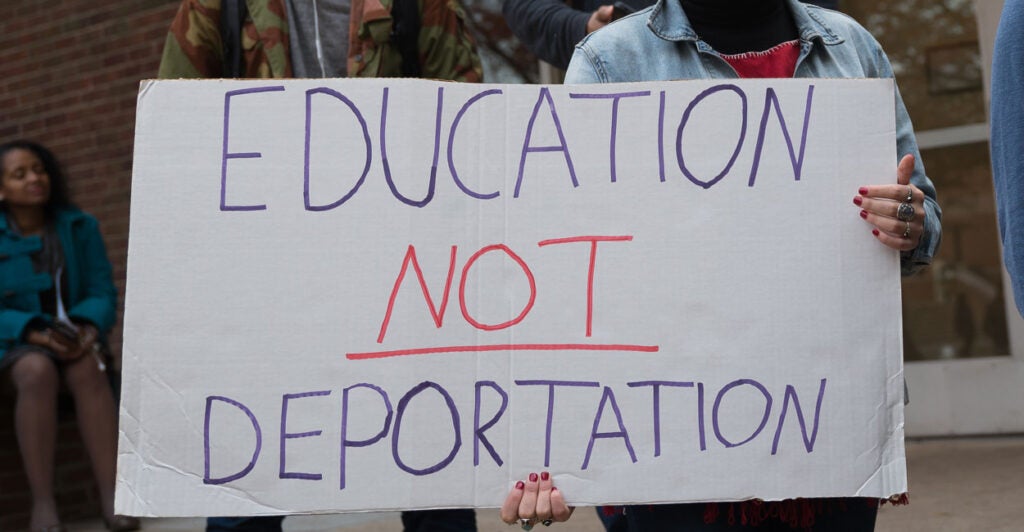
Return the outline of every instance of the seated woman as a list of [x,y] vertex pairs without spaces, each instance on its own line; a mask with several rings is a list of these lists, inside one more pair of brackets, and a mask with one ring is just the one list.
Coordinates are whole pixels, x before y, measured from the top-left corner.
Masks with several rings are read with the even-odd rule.
[[16,391],[15,429],[32,497],[31,531],[54,532],[65,530],[59,521],[53,490],[55,450],[57,435],[57,396],[63,381],[74,400],[78,423],[100,491],[105,523],[110,531],[138,530],[139,520],[113,514],[116,463],[117,423],[115,403],[105,370],[105,336],[115,321],[117,296],[105,247],[95,219],[74,207],[69,201],[63,174],[54,156],[46,148],[26,140],[0,144],[0,382]]
[[[566,75],[566,83],[594,83],[751,77],[770,78],[894,78],[888,59],[874,38],[849,16],[792,0],[660,0],[653,6],[587,36],[577,46]],[[899,251],[903,274],[910,274],[930,263],[941,238],[940,212],[933,185],[924,172],[909,116],[897,91],[895,105],[898,162],[896,183],[861,187],[851,193],[854,207],[849,216],[860,215],[880,244]],[[730,524],[723,517],[731,503],[642,505],[625,507],[628,530],[645,532],[684,530],[735,530],[758,526],[772,530],[873,531],[879,501],[850,497],[761,503],[755,500],[738,504],[757,506],[753,522]],[[500,516],[509,524],[518,522],[526,529],[568,519],[572,512],[559,491],[552,486],[547,472],[516,483],[506,500]],[[863,176],[871,181],[892,183],[892,176]]]

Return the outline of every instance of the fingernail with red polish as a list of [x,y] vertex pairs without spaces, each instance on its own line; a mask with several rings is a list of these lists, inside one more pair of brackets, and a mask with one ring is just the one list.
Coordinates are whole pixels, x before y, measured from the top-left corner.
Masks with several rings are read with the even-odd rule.
[[878,236],[879,235],[879,231],[878,229],[874,229],[873,228],[872,233],[874,236]]
[[859,196],[858,196],[853,199],[853,203],[859,206],[860,204],[861,206],[863,198]]
[[865,187],[860,187],[858,190],[859,194],[863,196],[868,194],[868,189]]
[[558,491],[558,488],[556,487],[552,487],[551,491],[554,492]]
[[547,481],[549,478],[549,473],[545,471],[541,473],[540,477],[542,480]]
[[516,489],[524,489],[525,485],[523,481],[518,481],[515,486]]
[[538,479],[538,475],[535,473],[531,473],[529,476],[529,480],[532,482],[536,482]]
[[860,212],[860,216],[865,219],[867,218],[868,214],[866,210],[861,210]]

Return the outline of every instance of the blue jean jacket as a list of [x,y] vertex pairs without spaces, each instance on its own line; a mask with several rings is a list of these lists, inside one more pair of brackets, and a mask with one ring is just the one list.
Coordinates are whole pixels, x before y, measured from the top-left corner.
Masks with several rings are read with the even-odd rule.
[[1024,0],[1008,0],[1004,5],[994,47],[991,93],[991,145],[993,170],[999,227],[1003,246],[1004,261],[1011,278],[1015,300],[1019,312],[1024,313],[1024,154],[1024,65]]
[[[705,42],[700,40],[688,20],[678,0],[659,0],[656,4],[589,35],[579,43],[568,68],[565,83],[601,83],[690,79],[738,78],[736,71]],[[793,0],[787,0],[800,38],[800,50],[794,78],[894,78],[892,68],[880,45],[863,27],[846,15]],[[900,254],[903,275],[909,275],[931,262],[941,240],[941,210],[936,201],[935,187],[925,173],[909,116],[897,89],[895,100],[897,147],[898,158],[908,153],[915,156],[915,167],[910,182],[924,192],[926,214],[922,238],[916,249]]]

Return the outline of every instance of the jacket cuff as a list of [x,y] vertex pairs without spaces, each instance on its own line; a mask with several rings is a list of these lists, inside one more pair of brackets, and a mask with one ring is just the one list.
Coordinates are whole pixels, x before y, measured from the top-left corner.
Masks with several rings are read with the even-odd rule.
[[912,250],[901,252],[901,275],[906,276],[915,274],[926,266],[930,265],[941,241],[941,231],[937,214],[926,201],[926,210],[927,214],[924,221],[924,231],[918,246]]

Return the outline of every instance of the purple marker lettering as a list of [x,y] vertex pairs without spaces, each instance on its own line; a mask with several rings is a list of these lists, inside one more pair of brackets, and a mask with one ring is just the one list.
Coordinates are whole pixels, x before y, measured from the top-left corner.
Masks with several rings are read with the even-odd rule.
[[[737,85],[725,84],[714,86],[700,93],[687,107],[683,115],[677,130],[676,145],[677,159],[679,167],[686,177],[692,182],[706,189],[710,188],[727,174],[738,157],[744,141],[747,127],[747,98],[744,92]],[[741,113],[742,125],[738,141],[733,153],[723,170],[717,175],[708,181],[702,181],[691,173],[685,165],[682,147],[682,139],[683,131],[692,111],[700,101],[714,93],[725,90],[732,91],[739,95],[742,105]]]
[[[771,408],[772,402],[772,397],[765,387],[755,380],[749,379],[739,379],[728,384],[720,390],[713,405],[712,418],[714,432],[719,441],[727,448],[736,447],[744,444],[754,439],[763,429],[767,423]],[[742,385],[749,385],[755,387],[764,395],[766,402],[763,417],[757,429],[746,439],[738,443],[733,443],[729,441],[721,434],[719,426],[719,407],[724,396],[729,390]]]
[[[481,442],[492,458],[498,466],[503,465],[503,461],[487,438],[484,433],[497,423],[507,408],[508,402],[508,394],[498,385],[492,381],[477,381],[475,385],[474,433],[474,439],[473,460],[474,466],[479,466],[479,446]],[[481,391],[484,386],[490,387],[498,393],[502,400],[501,406],[488,422],[481,426],[480,423]]]
[[[262,438],[260,426],[252,411],[240,402],[221,396],[207,396],[206,403],[204,425],[204,484],[220,485],[244,477],[253,469],[258,459],[261,450]],[[242,470],[234,474],[218,478],[211,478],[210,473],[210,425],[212,405],[214,401],[219,401],[233,405],[244,412],[248,417],[253,427],[256,438],[255,448],[250,461]]]
[[301,438],[318,436],[323,432],[320,430],[311,431],[300,433],[287,433],[287,426],[288,404],[290,400],[299,398],[330,395],[330,390],[321,391],[309,392],[294,394],[286,394],[282,396],[282,400],[280,434],[279,447],[280,445],[279,458],[279,478],[283,479],[288,478],[295,479],[318,480],[322,480],[322,475],[318,473],[317,474],[294,472],[286,472],[286,439]]
[[658,137],[658,149],[659,177],[661,182],[666,182],[664,149],[664,127],[665,107],[666,91],[660,91],[659,104]]
[[684,387],[693,388],[694,382],[662,381],[640,381],[627,383],[629,387],[652,386],[653,417],[654,439],[655,445],[654,456],[657,457],[661,455],[660,422],[661,418],[660,413],[660,386],[679,387]]
[[[382,439],[389,431],[393,415],[393,410],[387,394],[382,388],[366,383],[359,383],[346,388],[343,391],[340,443],[340,490],[346,489],[346,447],[363,447],[371,445]],[[383,427],[376,435],[364,440],[349,440],[347,432],[349,397],[350,391],[359,388],[364,388],[372,390],[378,393],[383,401],[387,412]]]
[[468,100],[462,107],[457,114],[452,124],[448,138],[447,155],[449,169],[454,181],[458,188],[471,197],[478,199],[492,199],[500,195],[499,191],[485,194],[476,192],[468,188],[461,180],[455,167],[453,157],[455,134],[463,116],[470,107],[479,100],[489,95],[500,94],[504,93],[499,89],[490,89],[479,93]]
[[805,420],[803,414],[795,388],[791,385],[787,385],[782,408],[777,429],[774,436],[771,455],[775,455],[777,452],[779,441],[785,419],[790,398],[791,396],[793,402],[807,453],[813,452],[813,448],[815,443],[818,431],[821,406],[826,385],[826,379],[821,379],[815,407],[813,426],[810,437],[808,437]]
[[698,406],[699,447],[701,451],[706,451],[706,434],[705,430],[706,426],[705,421],[705,405],[704,384],[701,382],[697,382]]
[[[525,135],[514,193],[514,197],[518,199],[520,191],[527,154],[535,152],[548,152],[559,151],[563,153],[572,183],[574,188],[579,186],[566,142],[555,107],[548,88],[541,87],[538,98],[529,120],[527,130]],[[546,100],[559,140],[559,145],[532,147],[530,142],[535,121],[541,105]]]
[[617,122],[619,103],[622,98],[646,96],[650,96],[650,91],[605,94],[583,93],[569,93],[570,99],[612,99],[612,104],[609,151],[610,155],[610,178],[611,182],[616,182],[616,152]]
[[220,206],[220,211],[246,211],[265,210],[267,205],[227,205],[226,199],[227,163],[229,159],[258,158],[262,156],[260,152],[229,152],[229,130],[231,98],[237,95],[284,91],[284,86],[267,86],[229,91],[224,94],[224,114],[223,125]]
[[386,130],[388,103],[389,88],[385,87],[383,93],[380,132],[380,147],[385,179],[393,195],[402,202],[408,205],[422,208],[430,202],[434,194],[435,189],[440,140],[441,120],[443,109],[443,101],[444,87],[438,87],[434,139],[434,148],[427,193],[423,200],[413,200],[404,196],[398,191],[391,174],[386,145]]
[[795,180],[800,180],[806,145],[814,85],[808,85],[799,155],[795,153],[792,140],[785,122],[776,93],[771,87],[766,90],[764,109],[761,119],[748,186],[753,187],[759,166],[770,110],[773,106],[779,121],[794,172]]
[[[359,110],[351,100],[338,92],[325,87],[306,90],[305,125],[304,181],[304,203],[306,211],[325,211],[333,209],[343,204],[356,193],[363,183],[370,169],[372,158],[371,142],[366,122]],[[312,111],[312,98],[313,94],[325,94],[343,102],[351,111],[360,124],[362,130],[365,148],[365,164],[361,176],[351,190],[335,202],[323,205],[312,205],[310,201],[310,154]]]
[[[637,462],[636,456],[630,441],[628,433],[623,423],[620,410],[618,406],[611,388],[605,385],[604,390],[593,424],[591,435],[581,469],[585,471],[588,467],[595,440],[601,438],[622,438],[625,446],[633,463]],[[604,408],[606,403],[610,403],[616,419],[617,425],[619,430],[612,432],[598,432],[599,427]]]
[[563,381],[541,380],[515,380],[517,386],[548,386],[548,399],[546,425],[544,467],[550,467],[550,456],[552,425],[555,395],[554,392],[556,386],[583,387],[600,387],[600,382],[582,381]]
[[[453,461],[461,445],[460,420],[458,411],[450,394],[438,384],[430,381],[424,381],[413,388],[401,398],[398,404],[392,439],[392,453],[396,465],[403,470],[414,475],[421,476],[431,474],[441,470]],[[439,393],[445,401],[452,419],[454,438],[453,446],[448,456],[436,464],[422,469],[416,469],[406,464],[399,455],[399,445],[401,424],[405,410],[412,398],[430,387]]]

